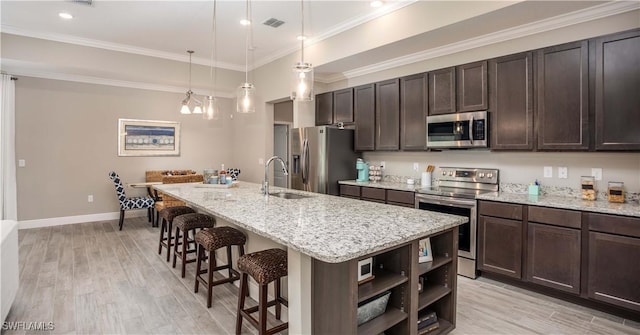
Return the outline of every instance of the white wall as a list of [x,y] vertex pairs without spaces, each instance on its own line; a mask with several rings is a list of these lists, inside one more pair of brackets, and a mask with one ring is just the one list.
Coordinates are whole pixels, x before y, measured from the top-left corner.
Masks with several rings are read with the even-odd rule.
[[[576,189],[580,188],[580,176],[591,175],[591,168],[603,168],[603,179],[597,182],[598,189],[605,190],[609,181],[624,181],[626,192],[640,193],[640,153],[550,152],[492,152],[484,150],[454,150],[438,152],[366,152],[362,155],[366,161],[372,164],[378,164],[385,160],[385,173],[391,175],[406,176],[419,179],[421,171],[429,164],[439,167],[457,167],[496,168],[500,169],[500,181],[506,183],[529,184],[536,179],[544,186],[570,187]],[[568,179],[558,179],[557,168],[561,166],[568,168]],[[543,178],[543,166],[553,166],[553,178]],[[420,163],[418,172],[413,171],[413,162]]]
[[[178,109],[182,94],[122,88],[118,87],[25,77],[21,76],[16,83],[16,158],[26,160],[26,167],[17,168],[18,217],[19,221],[115,212],[119,210],[114,186],[107,174],[111,169],[120,175],[124,183],[145,181],[145,170],[192,169],[200,172],[206,167],[219,167],[220,163],[234,164],[229,143],[232,132],[228,118],[215,122],[205,122],[200,115],[181,115]],[[172,121],[181,122],[181,156],[159,157],[118,157],[118,118]],[[232,105],[232,100],[221,99],[221,107],[228,112]],[[145,191],[126,188],[127,195],[144,195]],[[94,203],[87,202],[87,195],[94,195]]]

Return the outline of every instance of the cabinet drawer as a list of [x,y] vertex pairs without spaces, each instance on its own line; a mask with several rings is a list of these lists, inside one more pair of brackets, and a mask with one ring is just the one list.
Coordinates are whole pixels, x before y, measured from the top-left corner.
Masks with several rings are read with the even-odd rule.
[[523,214],[523,206],[514,204],[494,202],[484,201],[479,201],[479,214],[482,215],[498,217],[516,220],[522,220]]
[[541,207],[532,207],[528,207],[528,221],[531,222],[544,223],[564,227],[581,229],[581,212],[561,209]]
[[410,204],[412,208],[413,207],[415,202],[415,192],[403,191],[391,190],[387,190],[387,202],[392,203]]
[[340,195],[343,196],[347,196],[359,198],[360,196],[360,186],[346,185],[340,185]]
[[640,237],[640,218],[625,217],[612,215],[588,213],[587,217],[589,225],[589,230],[610,233],[618,235],[624,235],[636,237]]
[[362,187],[361,190],[361,196],[363,199],[380,200],[384,202],[385,200],[385,189],[379,188],[366,187]]

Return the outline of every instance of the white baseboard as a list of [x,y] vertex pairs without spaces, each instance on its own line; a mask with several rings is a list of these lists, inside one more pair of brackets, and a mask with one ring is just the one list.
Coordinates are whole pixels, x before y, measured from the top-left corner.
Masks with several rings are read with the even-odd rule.
[[[120,212],[111,212],[109,213],[103,213],[84,215],[51,218],[31,220],[25,220],[19,221],[19,230],[46,227],[80,223],[100,221],[117,220],[119,219]],[[147,216],[147,210],[130,210],[125,212],[125,218],[131,217]]]

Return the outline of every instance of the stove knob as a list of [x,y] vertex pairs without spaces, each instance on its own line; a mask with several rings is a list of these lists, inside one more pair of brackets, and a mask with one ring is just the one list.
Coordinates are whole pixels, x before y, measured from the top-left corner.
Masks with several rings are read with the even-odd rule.
[[442,173],[443,176],[446,176],[447,172],[443,170]]
[[485,176],[483,172],[480,172],[479,174],[479,178],[484,178],[484,176]]
[[491,173],[487,173],[487,178],[493,178],[493,174]]
[[449,176],[453,176],[453,171],[449,171],[448,175],[449,173]]

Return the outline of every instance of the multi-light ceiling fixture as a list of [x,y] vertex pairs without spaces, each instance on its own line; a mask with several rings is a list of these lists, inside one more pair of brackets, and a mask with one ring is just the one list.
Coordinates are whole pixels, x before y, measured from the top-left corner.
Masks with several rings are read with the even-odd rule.
[[187,53],[189,53],[189,89],[187,90],[185,99],[183,99],[182,104],[180,111],[181,114],[202,114],[202,102],[197,99],[191,89],[191,76],[192,58],[193,50],[187,50]]
[[304,0],[301,0],[301,34],[299,38],[301,42],[301,54],[300,61],[294,65],[292,73],[292,86],[290,98],[295,101],[309,101],[313,100],[313,88],[314,72],[311,64],[304,61],[304,44],[306,37],[304,34]]
[[250,5],[250,1],[246,0],[246,13],[245,22],[249,22],[246,25],[245,54],[245,82],[240,85],[237,91],[236,100],[236,109],[238,113],[251,113],[255,112],[255,103],[254,98],[255,92],[255,88],[253,84],[249,83],[248,76],[248,56],[251,24]]

